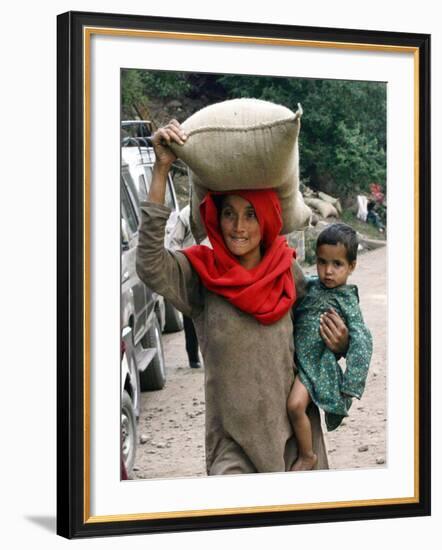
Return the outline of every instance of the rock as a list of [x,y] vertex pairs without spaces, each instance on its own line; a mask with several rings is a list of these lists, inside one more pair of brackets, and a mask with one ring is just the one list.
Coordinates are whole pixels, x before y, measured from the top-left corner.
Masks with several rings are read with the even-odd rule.
[[167,106],[171,108],[177,109],[178,108],[182,108],[182,104],[181,101],[175,99],[168,102]]
[[147,436],[143,434],[143,435],[140,436],[140,444],[145,444],[149,440],[148,436]]
[[165,444],[161,443],[158,443],[156,447],[160,449],[165,448]]
[[363,445],[358,448],[358,452],[364,452],[368,451],[369,448],[368,445]]
[[378,457],[376,460],[376,464],[385,464],[385,459],[382,457]]
[[318,223],[320,219],[318,215],[316,213],[312,213],[311,219],[310,221],[311,225],[316,226]]
[[140,468],[136,466],[134,466],[133,469],[133,471],[138,472],[136,471],[140,471]]

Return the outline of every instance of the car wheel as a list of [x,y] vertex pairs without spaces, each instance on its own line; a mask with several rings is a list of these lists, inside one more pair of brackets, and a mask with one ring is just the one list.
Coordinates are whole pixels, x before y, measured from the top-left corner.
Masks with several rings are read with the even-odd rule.
[[160,326],[158,320],[155,316],[151,327],[144,337],[143,346],[147,348],[155,348],[157,353],[145,370],[140,373],[140,385],[142,391],[151,390],[159,390],[164,387],[166,380],[166,374],[164,354],[161,332]]
[[164,331],[168,333],[177,332],[183,330],[184,326],[183,321],[183,317],[182,313],[169,303],[167,301],[165,304],[165,324]]
[[137,436],[137,425],[132,401],[128,393],[125,389],[122,396],[121,419],[122,456],[128,475],[130,473],[134,465],[136,452]]

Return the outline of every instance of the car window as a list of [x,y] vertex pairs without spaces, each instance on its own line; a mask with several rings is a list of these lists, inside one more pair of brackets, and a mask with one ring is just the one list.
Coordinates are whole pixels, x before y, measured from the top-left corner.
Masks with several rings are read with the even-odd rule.
[[121,190],[121,203],[122,217],[127,221],[128,227],[132,234],[136,233],[138,228],[138,219],[133,205],[123,182],[122,181]]
[[[170,182],[168,178],[168,183],[166,189],[165,201],[165,205],[172,210],[174,210],[175,206],[172,195],[170,189]],[[145,179],[144,182],[147,188],[146,195],[147,198],[147,193],[152,179],[153,171],[152,167],[145,165],[144,168],[146,175],[147,182]],[[140,196],[140,200],[146,200]]]
[[140,175],[138,181],[138,187],[139,197],[140,201],[146,201],[148,198],[148,188],[145,177],[144,175]]
[[168,184],[166,192],[166,198],[165,198],[167,206],[173,211],[176,207],[175,201],[172,193],[171,190],[173,186],[173,181],[169,175],[168,182]]

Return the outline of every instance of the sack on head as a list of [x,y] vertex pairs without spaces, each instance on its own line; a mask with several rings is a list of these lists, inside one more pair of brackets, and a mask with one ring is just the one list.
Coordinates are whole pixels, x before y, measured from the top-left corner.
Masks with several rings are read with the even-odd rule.
[[282,234],[288,233],[305,225],[310,218],[311,210],[305,205],[299,190],[299,164],[298,141],[302,111],[300,107],[296,113],[283,106],[257,99],[241,98],[214,104],[204,108],[194,114],[181,124],[188,137],[184,145],[171,144],[174,153],[187,164],[190,170],[191,186],[191,228],[198,243],[206,236],[199,214],[199,205],[208,190],[217,191],[233,191],[237,189],[253,189],[276,188],[281,202],[283,222]]

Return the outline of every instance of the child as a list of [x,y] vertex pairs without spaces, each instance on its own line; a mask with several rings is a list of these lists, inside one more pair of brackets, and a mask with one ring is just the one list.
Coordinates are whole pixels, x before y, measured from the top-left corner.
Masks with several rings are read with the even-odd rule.
[[[347,285],[347,279],[355,268],[358,244],[357,235],[351,227],[341,223],[337,223],[329,226],[320,233],[316,245],[317,267],[318,277],[309,277],[306,295],[295,308],[294,336],[295,344],[295,360],[298,372],[287,402],[288,413],[298,442],[298,457],[291,470],[312,470],[318,459],[313,450],[310,421],[305,411],[311,401],[325,411],[325,421],[329,431],[336,429],[347,414],[353,397],[360,399],[363,392],[372,352],[372,337],[363,320],[359,305],[358,291],[356,285]],[[320,316],[332,307],[345,321],[349,331],[349,345],[346,357],[346,369],[344,374],[335,356],[324,344],[319,331]]]

